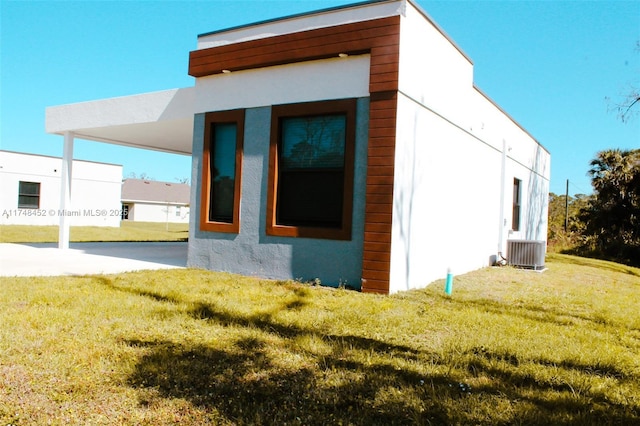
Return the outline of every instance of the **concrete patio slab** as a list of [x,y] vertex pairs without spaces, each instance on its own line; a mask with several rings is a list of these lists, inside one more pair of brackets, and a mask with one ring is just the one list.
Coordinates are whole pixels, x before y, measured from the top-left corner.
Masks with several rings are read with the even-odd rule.
[[101,242],[97,243],[71,243],[68,250],[59,250],[56,243],[21,244],[15,243],[6,243],[0,244],[0,276],[48,276],[102,274],[116,273],[140,270],[154,270],[186,267],[187,255],[187,242]]

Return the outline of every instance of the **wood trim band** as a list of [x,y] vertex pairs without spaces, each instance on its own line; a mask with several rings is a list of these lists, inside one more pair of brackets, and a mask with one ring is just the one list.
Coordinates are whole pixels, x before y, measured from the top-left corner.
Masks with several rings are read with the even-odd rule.
[[363,257],[362,284],[362,291],[385,294],[389,294],[393,200],[393,196],[397,103],[397,91],[371,93],[370,104],[369,138],[368,149],[367,182],[365,212],[365,227]]
[[370,97],[369,136],[362,279],[362,291],[389,294],[391,246],[391,228],[393,209],[393,185],[395,150],[400,32],[400,15],[299,32],[194,51],[190,52],[189,65],[189,76],[202,77],[221,73],[225,70],[238,71],[336,57],[341,53],[352,55],[370,53],[369,93]]
[[400,15],[383,18],[311,30],[203,49],[190,52],[189,63],[189,76],[202,77],[221,73],[225,70],[238,71],[299,62],[336,57],[341,53],[353,55],[367,53],[371,53],[370,93],[385,90],[397,90],[400,28]]

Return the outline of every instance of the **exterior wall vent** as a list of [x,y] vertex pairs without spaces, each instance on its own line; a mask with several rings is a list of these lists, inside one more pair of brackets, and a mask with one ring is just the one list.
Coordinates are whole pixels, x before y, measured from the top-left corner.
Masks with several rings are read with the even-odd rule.
[[546,245],[545,241],[533,240],[507,240],[507,259],[508,265],[535,270],[541,270],[545,269],[545,251]]

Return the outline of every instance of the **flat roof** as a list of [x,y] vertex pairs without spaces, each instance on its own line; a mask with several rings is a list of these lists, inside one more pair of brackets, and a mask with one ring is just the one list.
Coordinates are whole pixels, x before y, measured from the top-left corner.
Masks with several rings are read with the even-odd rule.
[[[0,153],[5,153],[22,155],[42,157],[55,159],[62,160],[62,157],[49,155],[40,154],[15,151],[4,150],[0,150]],[[86,160],[78,159],[74,158],[73,161],[96,164],[107,165],[112,166],[123,167],[121,164],[102,162],[90,160]]]
[[75,138],[185,155],[191,155],[195,100],[195,87],[159,91],[48,107],[45,110],[45,129],[47,133],[63,135],[67,132],[72,132]]
[[300,18],[330,12],[379,3],[394,2],[399,0],[367,0],[358,2],[309,11],[258,21],[251,23],[239,25],[218,30],[214,30],[209,32],[198,34],[198,38],[247,28],[293,19]]

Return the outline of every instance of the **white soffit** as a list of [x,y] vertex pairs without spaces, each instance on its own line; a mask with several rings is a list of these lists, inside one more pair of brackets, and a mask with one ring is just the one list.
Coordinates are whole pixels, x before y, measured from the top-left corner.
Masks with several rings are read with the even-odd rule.
[[190,155],[192,150],[193,118],[194,113],[195,89],[191,87],[86,102],[48,107],[45,112],[45,129],[47,133],[62,135],[66,132],[72,132],[79,138],[147,149]]

